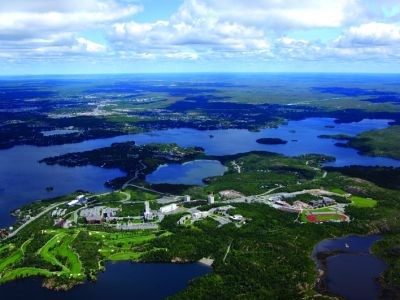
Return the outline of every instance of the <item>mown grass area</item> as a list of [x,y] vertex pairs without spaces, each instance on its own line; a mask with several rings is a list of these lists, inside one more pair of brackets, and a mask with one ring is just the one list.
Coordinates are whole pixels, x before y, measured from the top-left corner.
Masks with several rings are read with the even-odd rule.
[[155,200],[161,197],[160,196],[160,195],[153,193],[145,191],[138,189],[130,188],[128,188],[123,191],[131,195],[131,200],[134,201],[148,201]]
[[368,208],[372,208],[376,206],[377,205],[377,201],[373,199],[361,197],[359,196],[351,196],[350,198],[352,205],[359,207]]
[[4,276],[0,278],[0,283],[3,283],[17,279],[29,277],[39,276],[44,277],[51,277],[55,275],[54,273],[44,269],[35,268],[31,267],[21,267],[23,268],[19,268],[13,269],[5,274]]
[[[16,247],[13,243],[4,244],[0,244],[0,247],[2,255],[0,261],[0,283],[19,278],[34,276],[40,276],[48,278],[56,278],[53,284],[63,284],[81,281],[88,277],[95,278],[95,274],[102,269],[103,262],[109,260],[137,260],[145,253],[150,250],[144,246],[150,241],[158,237],[157,232],[153,231],[112,232],[96,231],[90,231],[84,228],[78,228],[76,229],[48,229],[40,231],[36,239],[31,238],[25,241],[20,247]],[[169,234],[165,232],[159,235],[163,237]]]
[[329,190],[334,193],[336,193],[342,195],[348,194],[340,188],[333,188]]
[[334,214],[318,214],[313,216],[319,221],[325,221],[338,220],[342,220],[343,216],[342,215]]
[[102,204],[112,203],[116,203],[127,200],[132,201],[153,201],[161,197],[157,194],[149,192],[146,192],[138,189],[130,188],[129,188],[122,191],[117,191],[105,194],[102,194],[94,197],[95,200],[104,203]]
[[324,207],[320,208],[312,209],[307,209],[303,210],[300,216],[300,221],[303,222],[311,222],[307,219],[307,215],[313,214],[313,213],[317,212],[321,213],[322,212],[331,213],[335,213],[336,211],[336,209],[332,207]]

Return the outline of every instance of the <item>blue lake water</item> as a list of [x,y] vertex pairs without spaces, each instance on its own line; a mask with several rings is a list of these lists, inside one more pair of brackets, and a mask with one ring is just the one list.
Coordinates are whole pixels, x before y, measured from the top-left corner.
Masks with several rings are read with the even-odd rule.
[[150,183],[167,183],[176,184],[199,185],[204,185],[202,179],[207,177],[223,175],[227,168],[218,161],[212,160],[197,160],[189,162],[182,164],[169,164],[160,166],[156,171],[146,177],[146,181]]
[[58,292],[45,289],[41,287],[41,279],[37,278],[32,278],[15,281],[0,285],[0,291],[1,299],[8,300],[38,299],[43,300],[91,299],[101,300],[120,299],[164,299],[184,289],[192,279],[205,275],[211,272],[212,268],[198,263],[190,264],[153,264],[122,262],[116,263],[107,263],[105,272],[99,274],[97,281],[79,285],[67,292]]
[[[386,264],[377,257],[370,253],[371,245],[383,237],[377,235],[363,237],[355,236],[349,236],[341,238],[326,240],[319,243],[315,248],[314,253],[322,251],[342,250],[348,252],[341,254],[335,255],[327,258],[326,285],[329,291],[333,293],[344,297],[349,300],[374,300],[379,298],[381,289],[377,279],[386,268]],[[346,244],[349,246],[347,249]]]
[[[335,140],[317,138],[323,134],[343,134],[354,135],[368,130],[386,128],[390,120],[364,120],[360,122],[337,124],[330,118],[311,118],[298,121],[291,121],[277,128],[266,128],[258,132],[236,129],[203,131],[185,128],[162,130],[153,132],[120,136],[111,138],[90,140],[79,143],[55,146],[41,147],[23,145],[0,151],[0,227],[12,224],[12,218],[8,215],[11,210],[33,200],[53,197],[69,193],[81,189],[97,192],[105,192],[104,182],[113,178],[124,175],[120,170],[99,168],[91,166],[71,168],[39,164],[38,161],[43,158],[73,152],[85,151],[108,146],[116,142],[134,141],[139,144],[154,143],[176,143],[182,146],[199,146],[205,149],[206,154],[213,155],[224,155],[241,153],[255,150],[275,152],[292,156],[309,153],[318,153],[334,156],[338,160],[330,165],[340,166],[353,164],[366,165],[400,166],[400,160],[381,157],[373,157],[360,155],[356,150],[348,148],[342,148],[335,146]],[[204,172],[203,162],[200,162],[188,167],[174,165],[167,170],[171,173],[182,169],[188,177],[200,181],[194,174],[212,175],[214,171]],[[275,137],[287,140],[288,144],[278,145],[270,145],[260,144],[255,141],[262,137]],[[48,186],[55,187],[52,192],[45,191]],[[164,176],[164,171],[158,171],[160,178]],[[157,181],[156,176],[151,176],[152,180]],[[186,180],[180,176],[180,182]],[[325,126],[335,126],[330,128]]]

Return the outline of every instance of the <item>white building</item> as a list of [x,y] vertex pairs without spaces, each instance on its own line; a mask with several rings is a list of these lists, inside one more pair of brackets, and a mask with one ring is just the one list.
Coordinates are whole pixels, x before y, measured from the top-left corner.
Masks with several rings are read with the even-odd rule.
[[80,203],[82,204],[86,202],[87,200],[87,199],[85,195],[78,195],[76,198],[77,201],[78,199],[79,203]]
[[172,212],[173,211],[177,209],[178,208],[177,204],[173,203],[165,206],[160,207],[160,212],[165,214],[166,213]]
[[230,217],[232,220],[237,221],[243,221],[244,219],[242,215],[236,214],[235,215]]
[[145,205],[144,218],[146,220],[151,220],[155,217],[154,216],[150,208],[150,205],[148,201],[145,201]]
[[68,206],[72,207],[72,206],[85,204],[87,201],[87,199],[85,195],[78,195],[75,199],[67,203]]
[[193,219],[197,220],[200,219],[208,217],[211,214],[207,211],[198,211],[200,212],[196,212],[192,214]]
[[184,202],[190,202],[191,200],[191,199],[190,195],[185,195],[184,198]]
[[73,200],[67,203],[68,206],[72,207],[76,205],[79,205],[80,204],[78,200],[76,199]]
[[209,194],[208,197],[208,204],[214,204],[215,201],[214,196],[213,194]]

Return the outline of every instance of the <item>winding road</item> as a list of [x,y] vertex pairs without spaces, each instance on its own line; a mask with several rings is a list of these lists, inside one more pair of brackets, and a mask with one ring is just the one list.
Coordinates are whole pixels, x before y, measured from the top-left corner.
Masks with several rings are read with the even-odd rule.
[[35,216],[31,218],[26,222],[19,227],[14,231],[10,233],[6,239],[12,238],[13,237],[20,231],[28,225],[45,214],[57,207],[66,203],[68,202],[66,201],[64,202],[62,202],[54,204],[46,208],[46,209]]

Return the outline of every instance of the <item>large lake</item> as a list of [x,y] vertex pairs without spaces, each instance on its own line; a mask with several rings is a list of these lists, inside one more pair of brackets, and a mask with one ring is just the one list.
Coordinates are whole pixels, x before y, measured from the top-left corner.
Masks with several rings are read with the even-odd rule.
[[[156,142],[161,143],[176,143],[182,146],[202,146],[207,154],[214,155],[236,154],[256,150],[276,152],[292,156],[308,153],[318,153],[334,156],[337,160],[333,165],[339,166],[355,164],[364,165],[400,166],[400,161],[389,158],[362,156],[355,149],[335,147],[335,140],[317,138],[323,134],[341,134],[354,135],[368,130],[386,128],[390,120],[364,120],[360,122],[336,124],[332,118],[310,118],[303,120],[290,122],[277,128],[267,128],[258,132],[236,129],[204,131],[186,128],[163,130],[153,132],[120,136],[111,138],[91,140],[79,143],[55,146],[41,147],[23,145],[0,151],[0,227],[9,225],[13,221],[9,214],[11,210],[33,200],[58,196],[80,189],[96,192],[102,192],[106,191],[104,184],[107,180],[123,175],[122,171],[115,169],[104,169],[91,166],[71,168],[56,166],[49,166],[37,163],[40,159],[70,152],[84,151],[107,146],[117,142],[134,141],[140,144]],[[151,180],[160,182],[166,171],[171,173],[181,169],[189,177],[176,176],[175,183],[181,183],[190,178],[200,181],[201,176],[207,177],[214,175],[217,170],[212,167],[207,169],[201,162],[190,166],[184,167],[176,165],[158,172],[158,176],[150,176]],[[256,140],[262,137],[276,137],[289,141],[286,145],[266,145],[257,143]],[[45,191],[48,186],[55,187],[52,192]],[[214,164],[214,168],[222,168],[219,164]]]
[[71,290],[67,292],[56,292],[41,287],[42,279],[36,278],[30,278],[9,282],[0,286],[0,291],[1,299],[8,300],[36,299],[45,300],[89,299],[97,300],[124,299],[164,299],[169,296],[173,295],[184,289],[192,279],[210,273],[212,268],[198,263],[188,264],[153,264],[122,262],[116,263],[107,263],[105,272],[100,273],[96,282],[86,283],[75,287]]
[[380,235],[374,235],[370,236],[349,236],[341,238],[324,240],[315,247],[314,253],[325,251],[334,251],[339,250],[345,252],[340,254],[328,257],[326,263],[327,267],[326,274],[326,286],[329,291],[333,293],[344,297],[349,300],[375,300],[379,298],[381,289],[377,279],[380,275],[387,267],[385,263],[377,257],[370,253],[371,245],[382,238]]

